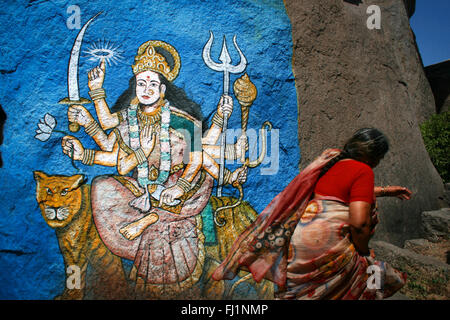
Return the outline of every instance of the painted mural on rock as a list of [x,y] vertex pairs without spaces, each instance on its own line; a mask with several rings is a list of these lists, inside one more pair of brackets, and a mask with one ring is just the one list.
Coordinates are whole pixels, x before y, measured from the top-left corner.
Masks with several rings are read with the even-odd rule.
[[[18,34],[28,33],[26,39],[20,36],[2,44],[2,69],[15,71],[2,73],[2,104],[8,116],[4,134],[1,203],[4,213],[0,218],[1,298],[20,299],[212,299],[272,299],[274,287],[270,282],[255,283],[247,272],[242,272],[232,281],[213,281],[210,275],[227,254],[234,240],[297,173],[299,161],[296,94],[291,67],[291,44],[290,24],[282,1],[166,1],[123,2],[119,4],[101,3],[34,2],[3,5],[2,12],[23,12]],[[13,19],[6,13],[1,19]]]

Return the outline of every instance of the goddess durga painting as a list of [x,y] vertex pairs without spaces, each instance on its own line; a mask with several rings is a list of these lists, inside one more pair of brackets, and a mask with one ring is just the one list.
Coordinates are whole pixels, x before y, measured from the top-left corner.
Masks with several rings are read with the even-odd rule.
[[[199,105],[188,98],[183,90],[172,83],[180,71],[180,57],[174,47],[162,41],[147,41],[139,47],[132,69],[134,75],[131,79],[129,88],[121,95],[111,110],[108,106],[103,85],[106,72],[106,65],[104,60],[88,73],[89,94],[94,103],[99,124],[83,105],[71,105],[68,110],[68,120],[83,127],[85,132],[96,142],[100,150],[86,149],[78,139],[72,136],[65,136],[62,140],[62,149],[65,154],[85,164],[116,167],[118,175],[97,176],[92,180],[91,195],[92,213],[99,235],[105,244],[115,255],[133,261],[131,277],[135,282],[138,293],[144,297],[175,297],[197,283],[203,271],[205,256],[204,236],[201,230],[200,214],[208,203],[214,183],[219,173],[216,144],[221,134],[224,113],[231,114],[234,100],[226,94],[221,97],[209,129],[205,130],[203,115]],[[247,177],[247,169],[245,165],[231,172],[225,168],[224,184],[243,184]],[[227,154],[227,158],[238,159],[248,147],[246,137],[242,136]],[[248,92],[241,88],[240,94],[248,97]]]

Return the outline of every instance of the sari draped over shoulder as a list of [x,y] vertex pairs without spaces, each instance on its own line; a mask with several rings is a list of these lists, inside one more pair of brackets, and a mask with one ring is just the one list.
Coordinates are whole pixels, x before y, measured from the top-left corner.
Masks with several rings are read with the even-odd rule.
[[[376,261],[371,257],[360,256],[350,240],[350,227],[348,223],[349,206],[333,199],[311,199],[321,170],[326,164],[341,152],[336,149],[327,149],[308,166],[279,194],[271,202],[235,242],[228,256],[213,274],[213,279],[232,279],[240,269],[248,269],[252,274],[254,279],[258,282],[265,278],[272,281],[278,285],[277,299],[381,299],[391,295],[405,284],[406,275],[394,269],[385,263]],[[370,275],[366,272],[371,264],[376,266],[369,270],[379,272],[381,286],[366,286]]]
[[[159,205],[159,201],[151,196],[151,209],[144,214],[131,203],[146,193],[136,173],[131,176],[99,176],[92,181],[91,197],[94,220],[102,240],[113,253],[123,258],[134,261],[130,278],[136,282],[136,286],[145,296],[154,298],[171,297],[190,287],[198,281],[201,275],[205,256],[204,239],[200,214],[208,202],[213,184],[213,178],[200,169],[191,183],[192,189],[183,196],[180,203],[174,206]],[[147,159],[149,180],[155,180],[162,169],[162,164],[166,165],[168,161],[162,162],[161,155],[170,152],[170,166],[164,170],[169,171],[167,179],[162,185],[166,188],[173,186],[181,176],[185,167],[183,160],[185,151],[189,152],[189,143],[183,135],[173,128],[169,129],[170,150],[162,143],[159,137],[161,130],[155,122],[156,140],[155,147]],[[155,213],[160,217],[157,222],[147,227],[141,235],[131,241],[122,236],[119,229],[151,213]],[[130,132],[127,120],[127,110],[120,113],[120,124],[114,129],[120,149],[129,154],[132,150],[130,146]]]

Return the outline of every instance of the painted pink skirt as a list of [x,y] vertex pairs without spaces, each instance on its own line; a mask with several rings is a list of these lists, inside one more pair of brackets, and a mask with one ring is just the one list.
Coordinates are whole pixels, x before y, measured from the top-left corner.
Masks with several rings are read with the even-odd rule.
[[[207,174],[205,180],[194,195],[185,201],[180,212],[176,214],[154,207],[149,211],[158,214],[159,220],[150,226],[138,237],[131,241],[120,235],[119,229],[143,217],[142,213],[129,206],[129,202],[137,197],[122,183],[127,181],[139,189],[140,188],[133,178],[123,177],[103,176],[97,177],[93,180],[91,190],[91,198],[94,221],[101,238],[107,247],[117,256],[134,261],[134,270],[139,278],[147,284],[159,285],[178,284],[185,280],[189,280],[195,270],[201,269],[203,250],[203,236],[197,218],[208,202],[213,184],[213,179]],[[170,176],[166,183],[168,186],[173,185],[181,174],[181,171]]]

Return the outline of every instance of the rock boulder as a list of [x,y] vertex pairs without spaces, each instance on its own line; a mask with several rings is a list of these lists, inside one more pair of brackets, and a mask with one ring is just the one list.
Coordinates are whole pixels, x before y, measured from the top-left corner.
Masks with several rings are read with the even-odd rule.
[[[284,0],[292,24],[293,42],[293,68],[297,86],[299,117],[299,140],[302,158],[299,168],[303,168],[325,148],[342,146],[355,130],[364,127],[375,127],[381,130],[390,138],[391,150],[375,171],[376,185],[405,185],[414,192],[413,200],[402,202],[397,199],[383,199],[379,202],[381,220],[376,237],[400,245],[407,239],[420,237],[421,212],[439,208],[438,197],[443,195],[443,182],[429,159],[418,125],[435,112],[434,98],[424,72],[408,17],[413,11],[413,1],[382,0],[378,1],[348,1]],[[366,25],[370,15],[366,11],[370,4],[377,4],[381,10],[381,29],[370,29]],[[408,12],[404,4],[409,5]]]
[[429,241],[436,242],[450,238],[450,208],[444,208],[439,210],[423,212],[422,215],[422,230],[424,235]]
[[[387,262],[397,269],[407,274],[407,281],[405,286],[401,289],[400,293],[404,294],[411,299],[450,299],[450,286],[448,285],[450,280],[450,266],[436,258],[429,256],[420,254],[408,249],[398,247],[384,241],[370,241],[370,247],[375,251],[375,259]],[[415,245],[422,245],[424,241],[418,241]]]

